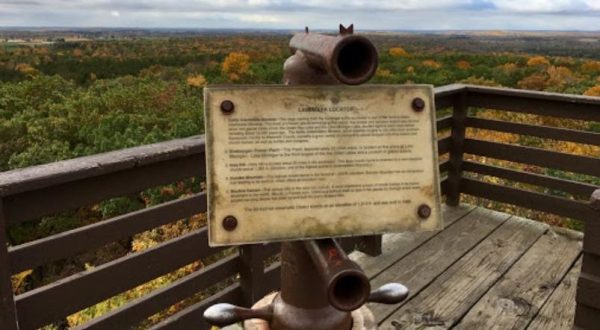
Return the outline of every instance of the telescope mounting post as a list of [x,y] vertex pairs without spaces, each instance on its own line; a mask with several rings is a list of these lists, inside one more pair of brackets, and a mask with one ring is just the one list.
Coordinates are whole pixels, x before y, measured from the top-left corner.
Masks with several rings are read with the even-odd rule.
[[[252,309],[243,308],[228,304],[217,304],[206,310],[203,317],[210,323],[217,326],[224,326],[245,320],[245,329],[250,330],[368,330],[377,329],[369,309],[363,306],[366,301],[388,304],[400,303],[408,297],[408,289],[402,285],[393,283],[387,284],[371,292],[368,279],[360,267],[350,259],[333,238],[326,239],[283,242],[281,256],[281,292],[267,296]],[[284,85],[333,85],[338,84],[357,85],[368,81],[375,73],[378,64],[377,51],[373,44],[365,37],[354,35],[353,24],[346,28],[340,24],[338,36],[333,36],[311,33],[307,26],[303,33],[296,34],[290,41],[290,47],[293,53],[284,63]],[[361,311],[368,317],[355,317]]]

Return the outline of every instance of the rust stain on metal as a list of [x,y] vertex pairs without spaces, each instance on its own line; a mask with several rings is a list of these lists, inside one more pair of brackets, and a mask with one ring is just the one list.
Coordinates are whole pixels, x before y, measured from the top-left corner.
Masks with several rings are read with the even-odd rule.
[[411,104],[414,111],[419,112],[423,111],[425,107],[425,101],[421,98],[418,97],[414,99],[413,100]]
[[421,205],[420,205],[418,209],[418,214],[420,218],[425,219],[429,218],[431,215],[431,207],[425,204]]
[[223,220],[223,228],[228,231],[232,231],[236,229],[238,225],[238,219],[233,216],[226,216]]
[[235,106],[233,102],[229,100],[224,100],[226,101],[221,102],[220,108],[223,113],[226,114],[230,114],[234,112],[235,108]]

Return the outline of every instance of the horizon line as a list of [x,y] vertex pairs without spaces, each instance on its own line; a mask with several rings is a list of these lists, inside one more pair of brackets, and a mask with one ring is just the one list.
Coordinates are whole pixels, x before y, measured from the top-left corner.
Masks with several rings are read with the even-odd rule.
[[[0,26],[0,30],[3,29],[97,29],[118,30],[122,29],[139,30],[186,30],[190,31],[197,30],[209,30],[260,31],[304,31],[303,27],[298,29],[290,28],[258,28],[240,27],[238,28],[228,27],[162,27],[158,26],[154,27],[136,27],[116,26],[112,27],[108,26],[68,26],[54,25],[42,26],[20,25]],[[563,30],[557,29],[521,29],[501,28],[479,29],[383,29],[365,28],[357,31],[380,32],[453,32],[457,31],[476,32],[488,32],[492,31],[513,32],[575,32],[600,33],[600,29],[596,30],[568,29]],[[335,31],[338,29],[332,28],[311,28],[311,30],[320,31]]]

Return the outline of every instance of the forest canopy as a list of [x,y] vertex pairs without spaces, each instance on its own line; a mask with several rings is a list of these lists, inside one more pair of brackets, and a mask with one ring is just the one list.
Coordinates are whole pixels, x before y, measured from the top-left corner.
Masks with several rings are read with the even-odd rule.
[[[41,41],[30,35],[24,43],[0,41],[0,172],[114,150],[201,134],[204,130],[203,115],[203,87],[213,84],[277,84],[281,83],[283,62],[290,54],[287,34],[263,34],[243,35],[231,34],[146,37],[75,38],[47,36]],[[378,48],[380,66],[371,84],[405,84],[420,83],[440,86],[455,83],[462,83],[594,96],[600,96],[600,46],[586,44],[578,49],[569,38],[476,38],[464,36],[374,34],[370,36]],[[14,246],[195,193],[204,189],[204,178],[193,178],[184,181],[105,201],[8,228],[9,243]],[[86,254],[26,271],[13,277],[14,293],[19,294],[130,253],[139,252],[205,225],[205,216],[200,215],[147,231]],[[77,326],[209,264],[212,260],[201,260],[81,311],[46,328],[59,329]],[[530,146],[591,157],[600,157],[600,147],[518,136],[511,134],[472,129],[467,133],[479,139]],[[501,112],[485,109],[472,109],[473,114],[483,118],[600,132],[600,123]],[[527,211],[516,211],[513,207],[482,201],[471,201],[553,224],[581,229],[581,222]],[[531,166],[523,166],[485,160],[492,164],[600,185],[599,179]],[[179,304],[144,321],[144,327],[186,306]],[[492,178],[496,184],[507,184]]]

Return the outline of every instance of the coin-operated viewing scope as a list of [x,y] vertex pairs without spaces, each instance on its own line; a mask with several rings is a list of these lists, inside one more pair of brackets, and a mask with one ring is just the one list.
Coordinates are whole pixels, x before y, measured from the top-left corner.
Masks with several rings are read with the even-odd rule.
[[[245,330],[373,330],[377,327],[375,319],[365,303],[397,304],[405,300],[410,293],[406,287],[397,283],[388,283],[372,291],[368,278],[360,266],[350,259],[337,241],[330,237],[316,240],[302,240],[282,242],[280,277],[280,291],[266,296],[259,301],[250,309],[224,303],[213,305],[204,312],[204,319],[212,325],[224,326],[245,320],[244,325]],[[341,25],[339,34],[334,36],[309,32],[307,27],[304,32],[294,35],[290,41],[291,56],[285,61],[283,79],[285,85],[334,85],[338,84],[357,85],[367,82],[375,73],[378,66],[378,54],[374,45],[366,37],[353,34],[353,25],[346,28]]]
[[378,66],[378,52],[370,40],[363,36],[353,34],[353,26],[346,28],[340,25],[340,33],[335,36],[309,32],[307,27],[304,33],[300,33],[293,36],[289,44],[294,55],[287,59],[284,65],[284,83],[288,85],[319,84],[340,84],[357,85],[368,81],[375,73]]

